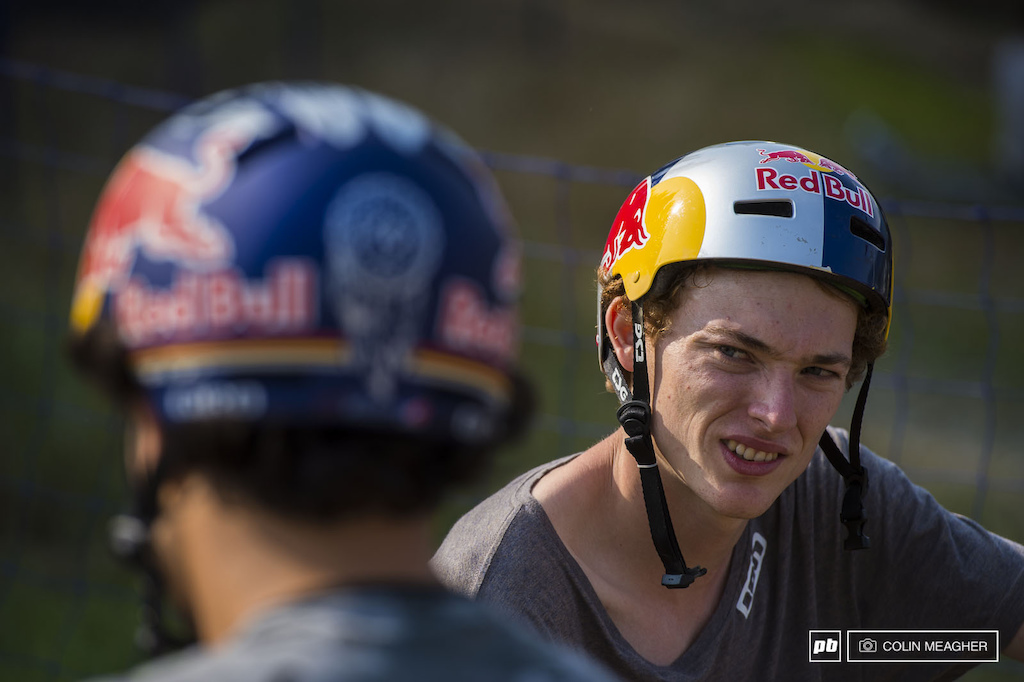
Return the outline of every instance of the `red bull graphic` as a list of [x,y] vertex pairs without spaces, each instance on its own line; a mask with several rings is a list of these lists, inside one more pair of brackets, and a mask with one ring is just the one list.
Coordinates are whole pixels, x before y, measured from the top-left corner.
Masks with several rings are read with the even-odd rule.
[[511,241],[499,252],[495,262],[492,278],[493,284],[499,296],[513,298],[518,295],[521,290],[522,273],[521,269],[522,257],[520,244]]
[[644,221],[651,190],[651,177],[646,177],[631,193],[616,215],[601,261],[601,267],[607,270],[626,253],[631,249],[642,249],[651,238]]
[[497,358],[508,362],[513,359],[518,344],[518,327],[515,311],[510,308],[492,310],[481,290],[472,281],[456,280],[447,285],[444,289],[438,323],[440,336],[444,343],[455,349],[474,355]]
[[223,262],[232,255],[231,238],[218,223],[202,213],[199,205],[221,194],[234,175],[235,153],[252,141],[237,138],[228,131],[213,131],[198,139],[196,146],[197,165],[149,147],[139,147],[126,156],[114,174],[96,209],[85,250],[80,277],[113,281],[129,269],[132,247],[136,245],[155,259],[208,262]]
[[819,157],[817,165],[821,168],[839,175],[847,175],[854,179],[857,177],[851,172],[840,165],[824,157]]
[[[202,205],[220,195],[233,182],[237,154],[250,145],[260,131],[262,122],[258,117],[241,121],[234,119],[205,131],[197,140],[193,149],[195,162],[146,146],[135,147],[119,164],[103,193],[92,218],[79,269],[77,298],[94,299],[121,285],[133,265],[137,249],[153,260],[175,261],[195,267],[210,268],[226,264],[234,255],[233,238],[220,223],[203,212]],[[77,318],[89,318],[99,309],[97,300],[76,300]],[[92,320],[78,319],[87,326]]]
[[863,187],[858,184],[855,189],[848,188],[836,177],[812,169],[809,175],[800,177],[790,174],[779,173],[776,169],[769,167],[756,167],[757,190],[771,190],[802,191],[814,194],[822,194],[831,199],[845,202],[852,207],[860,210],[874,218],[875,212],[872,198]]
[[810,157],[805,153],[797,150],[792,150],[786,149],[774,152],[768,152],[764,149],[758,149],[759,154],[765,157],[759,162],[762,164],[775,160],[784,160],[793,163],[797,163],[812,164]]
[[114,312],[123,341],[130,347],[135,348],[173,339],[182,334],[214,338],[234,335],[243,332],[255,332],[269,335],[298,333],[312,328],[317,321],[317,270],[313,264],[301,259],[283,259],[269,264],[265,281],[247,280],[236,268],[207,272],[180,271],[169,289],[154,289],[142,277],[133,277],[117,293],[114,300]]
[[773,161],[783,160],[793,163],[801,163],[814,170],[829,172],[839,175],[848,175],[852,178],[857,179],[851,172],[840,165],[826,158],[812,152],[792,149],[785,149],[774,152],[768,152],[764,149],[757,149],[758,153],[763,157],[759,163],[763,164]]

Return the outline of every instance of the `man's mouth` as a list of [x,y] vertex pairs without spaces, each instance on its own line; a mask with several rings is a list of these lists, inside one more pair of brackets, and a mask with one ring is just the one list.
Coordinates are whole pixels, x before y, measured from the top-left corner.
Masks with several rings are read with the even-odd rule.
[[746,461],[759,462],[771,462],[778,458],[779,454],[776,452],[764,452],[744,445],[734,440],[729,440],[725,442],[728,449]]

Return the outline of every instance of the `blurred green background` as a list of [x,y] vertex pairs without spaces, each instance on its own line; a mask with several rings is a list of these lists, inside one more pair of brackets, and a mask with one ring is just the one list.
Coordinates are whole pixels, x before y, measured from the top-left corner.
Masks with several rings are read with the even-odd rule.
[[[1018,0],[961,3],[902,0],[830,4],[796,0],[787,3],[541,0],[358,3],[321,0],[100,1],[8,0],[0,10],[0,444],[0,680],[54,681],[120,669],[136,660],[131,642],[136,610],[133,579],[112,563],[105,546],[105,520],[124,503],[119,420],[68,371],[61,349],[78,248],[95,198],[114,163],[172,104],[245,82],[286,78],[323,79],[359,85],[412,103],[488,153],[525,240],[524,364],[542,393],[541,415],[526,443],[503,452],[486,481],[454,498],[438,515],[438,537],[470,505],[526,468],[587,446],[613,429],[615,402],[604,390],[593,352],[593,274],[612,216],[630,188],[629,181],[692,149],[731,139],[776,139],[807,147],[850,167],[884,200],[895,232],[898,290],[892,345],[879,367],[867,414],[864,443],[897,462],[948,506],[1017,541],[1024,541],[1024,357],[1024,275],[1018,263],[1024,252],[1024,185],[1006,164],[1005,121],[994,77],[999,50],[1024,35],[1024,10]],[[1024,666],[1006,663],[978,668],[965,680],[1024,680]],[[835,422],[848,425],[850,403]]]

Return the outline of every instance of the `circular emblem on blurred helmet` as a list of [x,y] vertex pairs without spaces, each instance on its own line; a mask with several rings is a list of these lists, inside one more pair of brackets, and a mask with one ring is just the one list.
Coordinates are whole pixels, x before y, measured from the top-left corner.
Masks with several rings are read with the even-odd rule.
[[343,334],[352,344],[352,361],[365,378],[367,390],[376,401],[387,401],[394,398],[398,377],[408,365],[407,358],[420,339],[433,280],[440,266],[445,237],[441,217],[432,199],[416,184],[402,177],[386,173],[375,173],[357,177],[343,186],[329,206],[325,218],[325,243],[330,273],[330,291],[332,306]]
[[436,273],[442,251],[444,235],[439,214],[431,199],[420,187],[402,177],[382,173],[360,176],[342,187],[328,209],[326,217],[326,238],[333,273],[343,279],[347,285],[387,298],[412,296]]

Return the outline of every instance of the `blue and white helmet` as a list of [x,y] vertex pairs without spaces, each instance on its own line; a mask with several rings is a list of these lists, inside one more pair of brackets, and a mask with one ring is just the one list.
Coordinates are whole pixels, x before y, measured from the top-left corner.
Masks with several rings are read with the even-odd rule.
[[[868,308],[883,311],[891,321],[893,253],[889,228],[877,200],[849,170],[818,154],[799,147],[767,141],[742,141],[710,146],[679,157],[642,180],[625,200],[614,219],[599,266],[611,275],[620,275],[629,301],[638,301],[647,293],[663,266],[700,262],[791,270],[817,277],[843,289]],[[599,308],[599,348],[605,334]],[[606,343],[601,349],[601,362],[610,350]]]

